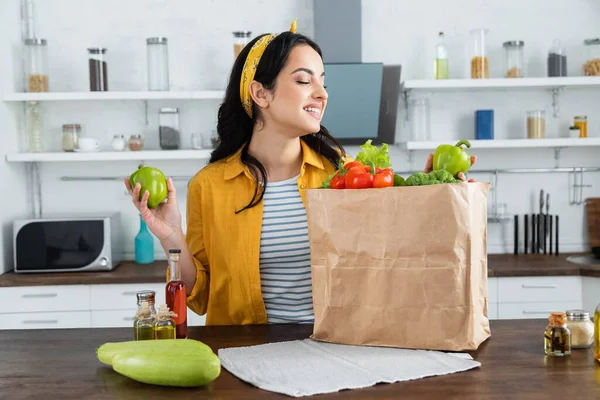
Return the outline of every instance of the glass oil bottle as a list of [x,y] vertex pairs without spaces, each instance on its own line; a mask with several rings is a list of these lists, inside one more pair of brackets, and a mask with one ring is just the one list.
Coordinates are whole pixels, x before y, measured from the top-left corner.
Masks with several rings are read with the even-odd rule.
[[595,310],[594,317],[594,355],[596,360],[600,362],[600,303]]
[[154,317],[151,313],[148,302],[143,302],[141,307],[136,316],[133,323],[134,329],[134,340],[150,340],[154,339],[154,333],[153,329]]
[[562,312],[552,312],[549,317],[549,323],[545,330],[544,340],[545,354],[551,356],[567,356],[571,354],[571,334],[566,325],[566,313]]
[[158,314],[154,322],[154,339],[176,339],[176,324],[174,319],[178,315],[169,310],[168,306],[166,304],[162,304],[159,308]]
[[166,286],[166,301],[168,308],[174,312],[177,316],[175,317],[176,329],[176,338],[181,339],[187,337],[187,303],[186,286],[181,277],[181,273],[179,261],[181,250],[179,249],[169,249],[169,263],[170,279]]
[[151,313],[155,317],[157,313],[155,307],[155,292],[151,290],[144,290],[136,293],[138,312],[140,311],[143,302],[147,302]]

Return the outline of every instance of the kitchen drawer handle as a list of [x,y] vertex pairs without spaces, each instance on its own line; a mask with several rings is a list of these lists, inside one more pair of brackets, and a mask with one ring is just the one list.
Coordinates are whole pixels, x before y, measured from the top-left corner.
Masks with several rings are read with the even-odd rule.
[[552,311],[548,311],[538,310],[536,311],[532,310],[523,310],[522,313],[525,314],[544,314],[544,315],[552,313],[550,312]]
[[123,294],[121,295],[129,296],[133,295],[137,295],[138,292],[136,291],[126,291],[121,293]]
[[522,287],[527,289],[528,288],[544,288],[551,289],[556,288],[559,286],[555,284],[543,285],[531,285],[523,284]]
[[54,324],[58,323],[58,320],[54,319],[55,320],[27,320],[21,322],[24,324]]
[[123,317],[123,320],[126,321],[133,321],[134,319],[134,317]]
[[48,293],[46,294],[23,294],[22,297],[25,298],[51,298],[59,296],[55,293]]

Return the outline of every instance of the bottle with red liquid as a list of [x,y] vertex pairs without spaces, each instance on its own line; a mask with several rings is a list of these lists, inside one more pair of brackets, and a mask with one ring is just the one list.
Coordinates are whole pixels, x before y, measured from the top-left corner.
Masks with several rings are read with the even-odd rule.
[[178,315],[174,318],[176,326],[176,338],[179,339],[187,338],[187,320],[186,287],[185,283],[181,280],[181,273],[179,261],[181,250],[179,249],[169,249],[169,261],[170,279],[166,286],[166,301],[168,308]]

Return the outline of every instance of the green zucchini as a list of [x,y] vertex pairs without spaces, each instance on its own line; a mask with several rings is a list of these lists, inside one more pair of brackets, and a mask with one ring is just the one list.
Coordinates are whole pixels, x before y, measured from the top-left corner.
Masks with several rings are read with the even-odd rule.
[[164,339],[162,340],[145,340],[135,341],[113,342],[109,342],[102,345],[96,349],[96,354],[99,361],[107,365],[112,365],[112,360],[115,355],[123,352],[138,351],[144,351],[147,349],[154,351],[158,350],[168,352],[178,349],[183,349],[191,352],[198,351],[202,351],[212,353],[212,349],[202,342],[191,339]]

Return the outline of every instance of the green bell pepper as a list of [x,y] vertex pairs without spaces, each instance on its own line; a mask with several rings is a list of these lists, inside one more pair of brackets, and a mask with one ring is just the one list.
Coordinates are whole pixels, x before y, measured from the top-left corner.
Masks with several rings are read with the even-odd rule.
[[147,204],[149,208],[155,208],[167,198],[167,181],[162,171],[156,168],[145,166],[141,163],[135,172],[132,173],[129,179],[133,189],[138,182],[141,186],[140,195],[140,201],[147,189],[149,192],[149,196]]
[[471,156],[460,146],[464,145],[468,148],[470,148],[470,142],[466,140],[460,140],[455,146],[447,144],[441,145],[436,148],[433,159],[433,170],[445,170],[451,173],[455,178],[461,172],[465,173],[471,168]]

